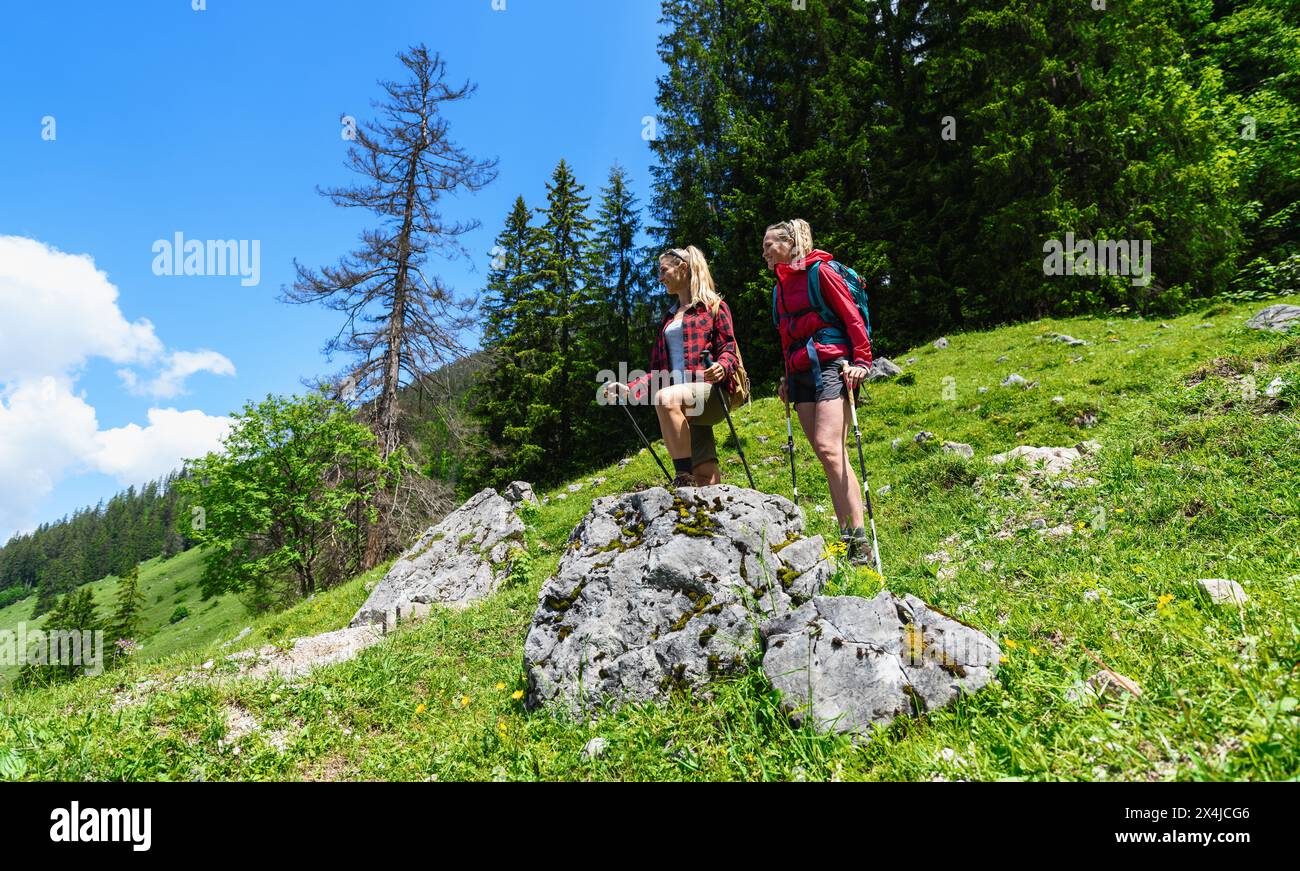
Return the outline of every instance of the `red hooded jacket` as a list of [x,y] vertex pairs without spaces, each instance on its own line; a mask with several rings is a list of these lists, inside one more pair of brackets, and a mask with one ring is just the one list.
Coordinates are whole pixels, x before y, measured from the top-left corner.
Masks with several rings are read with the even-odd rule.
[[822,296],[831,310],[837,314],[851,343],[814,344],[821,363],[840,357],[849,358],[855,366],[870,368],[872,360],[870,343],[865,325],[844,279],[835,270],[824,265],[834,258],[826,251],[814,250],[805,257],[786,264],[776,264],[778,329],[789,372],[809,371],[811,367],[806,343],[820,328],[841,326],[823,318],[817,310],[810,310],[807,280],[807,266],[819,261],[819,285]]

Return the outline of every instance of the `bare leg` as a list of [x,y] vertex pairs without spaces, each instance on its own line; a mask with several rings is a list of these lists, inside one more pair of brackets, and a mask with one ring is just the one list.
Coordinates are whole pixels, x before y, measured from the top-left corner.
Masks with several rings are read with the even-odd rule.
[[671,458],[689,457],[691,453],[690,427],[690,418],[684,410],[694,399],[688,388],[682,385],[675,385],[656,392],[656,409],[662,435]]
[[848,410],[847,399],[796,404],[796,410],[802,427],[826,473],[833,505],[840,527],[863,527],[863,504],[858,482],[847,452]]

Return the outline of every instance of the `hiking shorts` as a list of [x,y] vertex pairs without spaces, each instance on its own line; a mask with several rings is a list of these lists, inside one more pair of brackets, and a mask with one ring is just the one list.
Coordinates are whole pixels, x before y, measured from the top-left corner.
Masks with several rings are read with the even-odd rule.
[[689,413],[692,409],[688,408],[687,418],[690,430],[692,468],[717,459],[717,450],[713,427],[725,418],[721,397],[721,390],[706,382],[693,382],[688,385],[695,395],[696,407],[704,406],[697,416]]
[[795,404],[833,400],[849,396],[848,388],[842,377],[841,362],[845,357],[839,357],[832,360],[822,362],[820,369],[821,377],[821,388],[817,390],[812,370],[794,373],[788,384],[787,393],[791,402]]

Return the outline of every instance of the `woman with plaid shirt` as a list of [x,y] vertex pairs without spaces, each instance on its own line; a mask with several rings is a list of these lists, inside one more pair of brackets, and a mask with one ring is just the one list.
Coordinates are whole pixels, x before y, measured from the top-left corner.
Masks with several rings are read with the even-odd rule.
[[[670,249],[659,257],[659,281],[679,301],[664,319],[651,352],[650,371],[626,384],[611,383],[605,387],[607,398],[626,393],[639,401],[649,396],[655,404],[663,439],[675,466],[674,487],[715,484],[721,481],[713,427],[725,418],[719,389],[731,391],[740,361],[731,312],[716,291],[706,260],[699,249],[690,245],[684,249]],[[707,365],[706,353],[713,361]]]

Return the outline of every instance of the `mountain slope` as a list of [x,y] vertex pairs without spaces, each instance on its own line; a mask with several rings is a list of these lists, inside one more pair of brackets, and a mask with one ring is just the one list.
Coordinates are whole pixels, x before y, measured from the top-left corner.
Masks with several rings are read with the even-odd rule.
[[[350,662],[324,668],[301,682],[170,683],[167,679],[211,657],[216,648],[196,649],[67,686],[6,698],[0,706],[0,776],[37,778],[516,779],[1051,779],[1288,778],[1300,768],[1300,726],[1297,722],[1300,554],[1294,544],[1300,497],[1296,404],[1300,403],[1300,339],[1241,328],[1262,303],[1251,303],[1159,322],[1137,319],[1041,321],[951,337],[948,349],[918,348],[901,379],[872,385],[860,413],[888,587],[915,595],[997,637],[1008,655],[993,687],[941,711],[891,727],[867,747],[789,727],[759,671],[721,686],[710,703],[680,699],[662,708],[628,706],[589,725],[522,710],[522,646],[540,585],[554,569],[570,532],[595,497],[659,482],[662,475],[646,453],[554,493],[527,517],[529,550],[508,586],[475,607],[407,626]],[[282,613],[259,619],[243,645],[344,626],[383,568]],[[734,413],[759,489],[790,495],[782,405],[768,397]],[[1022,444],[1068,446],[1086,439],[1103,445],[1068,475],[1072,488],[989,464],[985,458]],[[806,442],[797,437],[800,490],[811,533],[835,534],[825,483]],[[1100,705],[1070,700],[1099,661],[1139,683],[1143,697]],[[1214,606],[1195,584],[1198,578],[1236,579],[1252,598],[1241,608]],[[872,595],[882,582],[870,571],[841,569],[833,591]],[[744,482],[729,438],[721,441],[728,483]],[[937,449],[944,439],[973,445],[974,461]],[[603,755],[585,760],[581,750],[596,735],[608,741]],[[1013,371],[1038,384],[1028,390],[998,386]],[[1064,332],[1090,343],[1076,348],[1046,337]],[[1279,376],[1287,383],[1274,398],[1264,389]],[[911,439],[921,429],[937,436],[924,446]],[[627,424],[610,408],[610,427]]]

